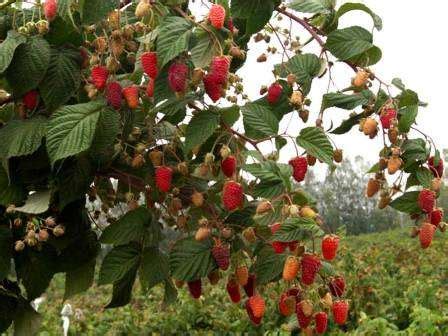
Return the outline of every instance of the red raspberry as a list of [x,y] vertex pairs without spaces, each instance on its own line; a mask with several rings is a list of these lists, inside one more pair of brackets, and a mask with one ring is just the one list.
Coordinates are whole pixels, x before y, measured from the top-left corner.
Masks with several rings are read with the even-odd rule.
[[132,109],[136,109],[139,105],[139,91],[137,86],[133,85],[128,87],[127,87],[122,90],[122,93],[126,101],[129,108]]
[[225,210],[232,211],[242,206],[244,201],[243,189],[241,185],[234,181],[229,181],[224,184],[222,195],[222,200]]
[[[276,253],[279,254],[283,253],[288,246],[288,243],[277,241],[275,241],[271,243],[271,245]],[[281,225],[280,223],[276,223],[270,226],[271,232],[273,235],[280,229]]]
[[201,279],[199,279],[197,280],[191,281],[187,283],[188,287],[190,293],[193,298],[197,299],[201,296],[202,292],[202,283]]
[[236,170],[237,161],[235,157],[232,155],[231,155],[221,161],[221,169],[223,173],[226,177],[232,177]]
[[170,87],[172,91],[177,92],[183,92],[186,90],[187,84],[189,69],[187,65],[183,63],[178,63],[176,62],[172,64],[171,65],[168,70],[168,82]]
[[204,87],[207,94],[210,98],[212,101],[216,103],[222,96],[222,87],[218,82],[213,73],[208,73],[203,79]]
[[289,296],[293,296],[296,300],[296,302],[298,302],[302,300],[302,292],[300,288],[296,287],[291,287],[293,288],[288,289],[287,293]]
[[311,285],[314,281],[316,275],[320,269],[321,265],[320,259],[315,255],[307,254],[305,254],[301,259],[301,267],[302,271],[301,278],[301,282],[306,285]]
[[33,90],[26,92],[22,99],[23,101],[24,106],[29,110],[33,110],[37,107],[38,103],[39,94],[38,93],[36,90]]
[[251,296],[248,300],[249,306],[255,318],[261,318],[264,316],[265,308],[265,302],[263,298],[258,294],[257,294],[253,296]]
[[435,204],[435,193],[432,191],[428,189],[425,189],[421,190],[418,196],[418,203],[421,210],[427,213],[431,213],[434,208]]
[[315,317],[315,326],[316,324],[315,330],[317,334],[323,334],[326,332],[328,323],[328,317],[327,313],[322,311],[315,314],[314,319]]
[[293,170],[293,175],[294,179],[298,182],[302,182],[305,178],[306,172],[307,174],[308,165],[306,157],[295,157],[288,162],[292,166]]
[[255,274],[249,274],[248,280],[246,285],[243,286],[247,296],[250,297],[254,295],[255,293],[255,288],[256,278]]
[[210,66],[210,71],[214,76],[215,80],[217,84],[225,84],[227,81],[230,65],[230,60],[228,57],[224,56],[217,56],[213,58],[213,59]]
[[142,67],[144,71],[150,78],[154,79],[156,78],[158,73],[157,62],[157,53],[155,52],[146,52],[141,55],[141,61]]
[[303,301],[300,302],[296,304],[296,315],[299,325],[300,328],[303,329],[307,328],[310,324],[312,320],[312,316],[306,316],[303,311],[302,307]]
[[391,123],[393,119],[397,118],[397,112],[396,110],[392,108],[387,108],[389,109],[384,109],[380,116],[380,120],[383,128],[385,129],[389,129],[391,127]]
[[335,235],[326,235],[323,239],[321,244],[323,257],[327,260],[332,260],[335,258],[337,250],[339,243],[339,237]]
[[153,98],[154,94],[155,80],[153,78],[149,78],[148,84],[147,85],[146,92],[147,96],[151,98],[152,96]]
[[171,189],[172,175],[172,170],[170,167],[164,166],[160,166],[156,168],[155,173],[155,182],[158,189],[163,192],[167,192]]
[[234,31],[234,26],[233,19],[231,16],[227,21],[227,27],[232,34]]
[[435,177],[442,177],[444,172],[444,164],[442,159],[440,158],[439,158],[437,166],[434,165],[435,159],[435,157],[430,157],[428,160],[428,165],[431,171]]
[[225,8],[222,6],[217,4],[213,4],[210,9],[208,18],[210,22],[213,27],[219,30],[223,28],[225,20],[226,14]]
[[444,213],[443,209],[439,208],[435,209],[431,212],[429,217],[430,217],[431,224],[438,226],[443,219],[444,215]]
[[46,0],[44,4],[43,5],[44,14],[46,18],[49,22],[53,21],[57,14],[57,11],[58,5],[56,0]]
[[344,325],[346,322],[348,315],[349,305],[347,301],[343,300],[338,300],[340,301],[335,301],[332,306],[332,310],[334,322],[339,325]]
[[294,251],[296,250],[298,245],[298,241],[294,241],[287,243],[288,245],[288,247],[290,251]]
[[282,293],[279,301],[278,306],[280,313],[284,316],[288,316],[292,315],[295,311],[296,304],[296,300],[294,296],[288,295],[288,293]]
[[338,276],[331,279],[329,285],[328,285],[331,292],[333,296],[340,297],[344,294],[345,290],[345,281],[343,277],[339,276]]
[[91,73],[91,78],[94,85],[98,90],[102,90],[105,86],[109,75],[108,69],[104,66],[96,66],[92,68]]
[[233,303],[239,303],[241,299],[241,295],[239,287],[239,285],[234,278],[230,278],[226,286],[226,289]]
[[258,325],[261,323],[262,317],[255,317],[250,304],[249,300],[247,300],[245,306],[247,313],[251,321],[254,325]]
[[227,270],[230,264],[230,250],[228,246],[224,246],[220,242],[213,247],[212,252],[213,258],[215,259],[216,263],[221,270]]
[[283,91],[283,87],[278,83],[273,83],[268,89],[267,97],[267,101],[272,105],[277,103],[279,100],[281,96]]
[[419,232],[419,238],[421,246],[424,249],[428,248],[431,244],[433,239],[434,234],[436,230],[436,226],[435,226],[430,223],[426,222],[422,224],[422,225]]
[[117,82],[112,82],[107,85],[106,92],[106,97],[108,104],[114,108],[115,110],[119,110],[121,108],[122,100],[122,89],[121,85]]

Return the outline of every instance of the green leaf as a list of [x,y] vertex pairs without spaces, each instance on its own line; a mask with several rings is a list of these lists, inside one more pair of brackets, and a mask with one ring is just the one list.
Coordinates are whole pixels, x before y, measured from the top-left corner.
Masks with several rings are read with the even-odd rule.
[[253,192],[253,196],[256,198],[264,198],[268,199],[273,198],[285,192],[285,187],[283,183],[281,181],[277,180],[278,181],[262,181],[255,186]]
[[354,65],[356,65],[362,67],[367,67],[373,65],[377,63],[381,60],[382,56],[382,51],[376,46],[374,46],[364,52],[349,59],[347,60]]
[[343,109],[350,110],[355,108],[358,106],[368,104],[373,97],[372,92],[368,90],[364,90],[359,93],[350,94],[336,93],[330,93],[324,94],[322,102],[322,110],[332,107],[337,107]]
[[13,238],[12,233],[10,229],[6,227],[0,226],[0,281],[2,281],[9,273],[11,266],[11,262],[13,247]]
[[401,108],[407,106],[417,105],[421,102],[419,102],[419,98],[417,93],[411,90],[407,89],[406,89],[398,96],[399,102],[399,108]]
[[159,62],[159,66],[162,68],[173,59],[182,53],[188,50],[189,41],[191,37],[191,26],[190,22],[183,18],[175,16],[168,16],[161,24],[159,28],[159,32],[157,40],[157,50]]
[[79,52],[65,48],[60,50],[52,49],[50,63],[48,70],[42,82],[39,86],[40,92],[44,101],[48,111],[53,111],[60,106],[66,103],[79,87],[81,78],[81,71],[79,63]]
[[163,303],[165,305],[169,305],[173,303],[177,300],[178,293],[176,288],[174,285],[172,280],[170,279],[168,279],[164,281],[165,287]]
[[411,192],[407,192],[405,193],[401,196],[397,198],[390,203],[390,206],[398,211],[410,214],[420,213],[421,211],[418,204],[417,200],[418,200],[419,191],[413,191]]
[[348,2],[350,3],[345,3],[337,10],[336,15],[338,19],[343,15],[348,12],[356,10],[363,11],[371,16],[373,20],[375,28],[378,30],[381,30],[383,26],[382,27],[382,22],[381,18],[370,9],[370,8],[363,4],[359,3],[354,3]]
[[140,277],[143,287],[147,290],[162,282],[170,279],[169,274],[169,259],[167,255],[159,250],[159,248],[150,247],[145,249],[143,253]]
[[226,125],[231,126],[240,119],[240,108],[238,105],[234,105],[229,107],[219,109],[219,114],[220,112],[222,123],[223,121]]
[[364,52],[368,50],[373,47],[372,40],[372,36],[370,32],[363,28],[358,26],[352,26],[352,27],[336,30],[329,34],[326,43],[326,48],[336,57],[341,60],[347,60]]
[[113,223],[108,226],[103,232],[100,239],[101,243],[106,244],[110,244],[121,245],[129,243],[132,241],[138,241],[144,234],[147,227],[151,224],[152,216],[150,211],[144,207],[140,207],[130,211]]
[[95,134],[96,127],[101,113],[109,108],[105,104],[103,101],[93,101],[81,104],[64,106],[55,112],[50,119],[47,128],[47,149],[52,166],[57,161],[77,154],[89,149]]
[[37,87],[44,77],[48,68],[50,60],[50,47],[48,42],[40,36],[29,37],[26,43],[20,45],[16,50],[13,60],[7,70],[6,75],[7,79],[13,90],[14,94],[18,97]]
[[303,13],[324,14],[328,14],[334,6],[334,1],[330,0],[294,0],[287,6],[290,8]]
[[97,23],[102,20],[105,19],[110,12],[119,7],[119,0],[80,0],[79,5],[82,21],[82,23],[87,25]]
[[72,13],[71,7],[74,0],[58,0],[58,14],[64,21],[72,23],[73,27],[75,24]]
[[97,127],[95,131],[95,135],[91,145],[90,150],[91,157],[99,157],[103,155],[108,155],[113,148],[112,146],[115,142],[116,138],[120,131],[120,114],[116,111],[112,109],[104,109],[101,113],[98,122]]
[[127,305],[131,300],[132,295],[132,291],[136,278],[138,266],[134,266],[126,273],[124,275],[121,279],[114,283],[113,288],[113,292],[111,301],[106,307],[106,309],[113,308],[121,307]]
[[311,88],[312,79],[318,76],[321,68],[321,64],[319,59],[316,55],[312,54],[300,54],[294,56],[285,63],[275,66],[276,70],[281,77],[285,77],[291,73],[295,75],[297,83],[299,84],[305,96],[308,94]]
[[17,47],[22,44],[26,42],[26,37],[13,30],[10,31],[8,31],[7,37],[0,45],[0,73],[3,73],[8,67],[13,59],[14,53]]
[[279,122],[278,120],[268,106],[258,103],[254,103],[250,102],[245,105],[241,108],[243,116],[243,120],[245,128],[248,127],[256,131],[260,135],[256,138],[267,136],[277,135],[279,127]]
[[96,260],[94,257],[91,261],[74,270],[71,270],[66,273],[65,284],[64,301],[71,297],[77,294],[81,293],[85,291],[91,287],[94,281]]
[[411,127],[415,122],[418,112],[418,105],[410,105],[402,108],[398,112],[400,116],[398,124],[398,129],[399,127],[400,132],[407,133],[410,131]]
[[30,195],[28,197],[24,205],[20,207],[16,207],[14,211],[35,215],[43,213],[47,211],[49,207],[50,203],[51,195],[51,190],[45,190],[43,191],[37,191]]
[[406,90],[406,88],[404,84],[400,78],[395,78],[393,79],[392,79],[391,83],[396,87],[402,91]]
[[422,139],[408,139],[410,140],[405,140],[401,147],[403,153],[402,156],[405,160],[406,161],[426,161],[428,155],[428,151],[426,147],[426,142]]
[[344,134],[350,131],[353,127],[353,126],[358,125],[361,119],[365,117],[365,113],[363,112],[361,113],[352,115],[349,119],[343,120],[339,126],[330,133],[335,134]]
[[135,245],[129,244],[114,247],[105,257],[101,266],[98,283],[101,285],[120,282],[131,270],[136,269],[140,261],[140,252]]
[[275,7],[275,1],[271,0],[231,0],[231,13],[234,18],[247,19],[246,21],[245,34],[248,35],[254,34],[264,28],[271,18]]
[[46,133],[46,126],[47,122],[46,118],[40,117],[23,120],[12,120],[5,125],[4,127],[0,128],[0,143],[2,144],[0,147],[0,157],[4,159],[8,159],[12,157],[23,156],[31,154],[37,150],[42,143],[42,140]]
[[14,335],[16,336],[37,335],[42,322],[42,317],[33,307],[28,304],[24,305],[22,304],[14,320]]
[[252,270],[256,276],[257,284],[263,285],[275,280],[275,279],[279,278],[282,272],[282,267],[279,267],[279,265],[283,265],[286,259],[286,254],[276,254],[271,246],[264,246],[257,255],[257,258]]
[[17,205],[21,203],[26,197],[26,191],[22,187],[17,184],[10,184],[7,172],[5,171],[3,167],[0,167],[0,204],[6,207],[11,204],[15,204]]
[[200,68],[204,68],[210,65],[213,57],[219,55],[220,51],[220,47],[216,40],[219,35],[212,33],[215,35],[215,39],[211,37],[209,32],[200,27],[201,28],[196,29],[194,36],[196,41],[191,51],[191,58],[193,62],[195,67]]
[[203,144],[215,131],[219,124],[219,115],[211,111],[205,110],[200,112],[193,117],[187,127],[185,138],[185,147],[186,153],[195,147],[195,146]]
[[300,241],[314,237],[317,237],[323,234],[323,232],[316,223],[313,219],[297,217],[298,218],[289,218],[284,221],[278,231],[276,231],[272,238],[272,241],[291,242],[296,241]]
[[192,238],[186,238],[176,242],[170,254],[170,266],[172,277],[179,280],[186,281],[193,281],[207,276],[216,266],[211,253],[212,246],[210,240],[199,242]]
[[431,188],[432,182],[432,181],[434,177],[431,171],[428,169],[424,167],[420,167],[416,170],[415,174],[418,181],[423,187],[427,188]]
[[326,134],[321,128],[317,127],[309,127],[302,129],[299,135],[296,140],[298,145],[305,149],[307,153],[328,164],[331,165],[333,164],[333,148]]

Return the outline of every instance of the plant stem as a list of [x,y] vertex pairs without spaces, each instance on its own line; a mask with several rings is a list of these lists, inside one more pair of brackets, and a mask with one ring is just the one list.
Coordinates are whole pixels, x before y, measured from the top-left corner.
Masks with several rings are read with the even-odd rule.
[[0,4],[0,10],[1,10],[12,4],[16,2],[18,0],[6,0],[6,1]]

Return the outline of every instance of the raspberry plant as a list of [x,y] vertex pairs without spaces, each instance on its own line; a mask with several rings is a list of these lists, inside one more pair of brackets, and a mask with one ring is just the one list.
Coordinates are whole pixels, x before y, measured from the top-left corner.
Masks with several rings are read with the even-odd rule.
[[[264,286],[277,281],[284,292],[275,303],[281,316],[297,315],[297,324],[306,331],[325,332],[329,319],[343,326],[349,313],[349,298],[344,297],[345,279],[332,266],[341,239],[325,225],[325,219],[319,216],[319,207],[300,185],[313,165],[324,164],[335,170],[343,158],[342,149],[336,147],[334,138],[355,128],[383,145],[365,193],[369,198],[379,194],[379,208],[391,207],[410,215],[415,221],[414,236],[419,236],[422,248],[429,247],[436,228],[444,232],[443,210],[436,207],[444,164],[431,137],[416,128],[415,121],[423,102],[397,78],[388,83],[379,77],[372,68],[382,56],[368,27],[339,27],[339,19],[355,10],[367,13],[373,20],[373,31],[382,29],[382,20],[365,5],[350,2],[339,6],[332,0],[295,0],[286,4],[276,0],[220,0],[202,5],[210,14],[194,18],[189,0],[125,1],[37,0],[27,5],[11,0],[0,3],[0,120],[0,156],[3,162],[0,171],[0,331],[4,331],[14,322],[17,333],[37,331],[39,318],[29,303],[44,293],[55,273],[66,273],[65,299],[92,286],[100,244],[111,245],[99,269],[98,285],[113,284],[112,298],[106,309],[129,304],[137,277],[145,291],[159,284],[165,287],[164,305],[175,302],[177,290],[185,284],[193,297],[200,298],[204,280],[226,288],[232,301],[244,308],[255,325],[262,323],[265,307],[272,299],[264,296]],[[275,75],[272,82],[260,88],[260,98],[250,101],[243,86],[258,79],[238,77],[238,69],[246,63],[249,43],[266,43],[268,49],[256,59],[265,63],[270,57],[282,61],[266,69]],[[326,79],[329,85],[320,102],[308,98],[313,82]],[[346,88],[337,90],[331,71],[339,63],[347,69]],[[327,110],[331,108],[347,109],[347,118],[335,128]],[[284,162],[278,158],[288,143],[294,145],[296,153]],[[281,130],[280,122],[296,115],[303,121]]]

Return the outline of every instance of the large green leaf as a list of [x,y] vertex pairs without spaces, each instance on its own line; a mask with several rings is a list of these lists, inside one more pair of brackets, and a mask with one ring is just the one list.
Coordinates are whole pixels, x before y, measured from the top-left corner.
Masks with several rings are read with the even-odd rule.
[[317,237],[323,234],[323,232],[316,223],[313,219],[305,218],[297,217],[299,218],[289,218],[283,222],[279,230],[275,232],[272,238],[273,241],[289,242],[298,241],[309,239],[313,237]]
[[371,16],[373,20],[375,28],[378,30],[382,30],[382,21],[380,17],[376,14],[368,7],[365,5],[361,3],[355,3],[347,2],[349,3],[344,3],[336,12],[336,16],[338,20],[342,15],[343,15],[348,12],[356,10],[363,11]]
[[255,274],[257,283],[261,285],[268,283],[280,277],[283,268],[278,265],[283,265],[286,259],[286,254],[276,254],[271,246],[264,246],[257,255],[257,258],[252,270]]
[[20,186],[16,184],[10,184],[9,178],[7,173],[4,168],[0,166],[0,205],[7,206],[11,204],[20,204],[26,197],[26,191]]
[[165,65],[183,52],[187,51],[192,32],[191,29],[192,28],[191,23],[182,17],[168,16],[161,24],[159,28],[159,32],[157,40],[157,49],[159,65],[162,69]]
[[391,207],[401,212],[407,213],[410,214],[420,213],[421,211],[418,204],[417,199],[418,199],[419,191],[414,191],[410,192],[406,192],[401,196],[393,200],[390,204]]
[[335,56],[341,60],[347,60],[364,52],[373,47],[372,40],[373,40],[372,35],[370,32],[363,28],[358,26],[352,26],[352,27],[336,30],[329,34],[326,43],[326,48]]
[[81,293],[85,291],[91,287],[94,281],[96,260],[94,257],[91,261],[74,270],[71,270],[66,273],[65,284],[64,300],[65,300],[77,294]]
[[56,111],[50,119],[47,128],[47,150],[52,164],[59,160],[75,155],[90,148],[94,137],[97,124],[101,113],[109,109],[103,101],[92,101],[87,103],[65,106]]
[[200,112],[193,117],[188,125],[186,132],[185,141],[185,148],[187,152],[194,148],[196,145],[200,145],[206,141],[215,131],[219,124],[219,116],[217,113],[210,111],[206,110]]
[[351,64],[356,65],[362,67],[367,67],[377,63],[381,60],[382,56],[382,51],[376,46],[372,46],[371,48],[360,54],[350,58],[348,60]]
[[288,7],[297,11],[304,13],[311,13],[328,14],[334,6],[334,0],[294,0],[288,4]]
[[258,103],[254,103],[250,102],[245,105],[241,108],[242,111],[244,124],[245,128],[248,127],[256,131],[260,136],[260,137],[276,135],[278,133],[279,125],[279,120],[275,116],[268,106]]
[[426,147],[426,142],[422,139],[407,139],[409,140],[405,140],[401,147],[403,153],[402,156],[405,160],[406,161],[425,161],[427,158],[429,154],[428,150]]
[[13,59],[14,53],[17,47],[22,44],[26,42],[26,37],[13,30],[8,32],[7,37],[0,45],[0,73],[3,73],[8,67]]
[[141,269],[140,276],[140,280],[145,289],[148,290],[154,286],[164,281],[169,279],[169,260],[168,256],[159,249],[160,248],[151,247],[145,249],[143,253]]
[[32,119],[22,120],[12,120],[5,125],[4,127],[0,128],[0,157],[4,159],[8,159],[12,157],[22,156],[31,154],[37,150],[41,144],[42,140],[46,133],[46,129],[47,119],[42,117],[37,117]]
[[128,212],[124,216],[120,217],[117,221],[109,225],[102,233],[100,240],[103,244],[112,244],[119,245],[126,244],[132,241],[137,241],[143,237],[146,228],[151,224],[152,216],[149,210],[143,206]]
[[302,90],[305,95],[307,95],[311,88],[312,79],[319,75],[321,67],[321,63],[319,59],[316,55],[312,54],[300,54],[294,56],[285,63],[277,65],[276,69],[280,76],[285,77],[291,73],[295,75],[298,84],[300,84]]
[[39,86],[41,94],[46,106],[47,110],[52,111],[67,102],[79,87],[81,78],[81,71],[79,63],[79,52],[69,49],[52,49],[50,63],[48,70],[42,82]]
[[170,268],[172,276],[176,279],[186,281],[196,280],[207,276],[216,266],[211,253],[212,246],[210,241],[199,242],[192,238],[186,238],[176,242],[170,254]]
[[361,119],[365,117],[365,113],[363,112],[361,113],[355,114],[351,116],[347,119],[343,120],[340,125],[331,132],[333,134],[344,134],[348,132],[352,129],[353,126],[358,125]]
[[418,112],[418,105],[411,105],[403,107],[399,110],[399,114],[400,116],[398,126],[400,132],[407,133],[410,131],[411,127],[415,122]]
[[268,23],[271,17],[275,7],[275,0],[231,0],[231,8],[232,16],[236,18],[246,19],[245,34],[250,35],[259,31]]
[[131,244],[114,247],[105,257],[101,266],[98,283],[99,282],[100,285],[104,284],[117,283],[126,276],[129,272],[138,267],[140,260],[140,252],[136,245]]
[[126,272],[118,281],[114,283],[113,288],[112,298],[110,302],[105,308],[114,308],[121,307],[126,305],[130,302],[132,295],[132,291],[136,278],[138,268],[136,264]]
[[332,107],[337,107],[343,109],[349,110],[353,109],[358,106],[364,105],[369,103],[373,96],[372,92],[368,90],[364,90],[359,93],[350,94],[336,93],[330,93],[324,94],[322,102],[322,110]]
[[317,127],[309,127],[302,129],[297,139],[297,144],[303,148],[307,151],[307,153],[328,164],[332,166],[333,156],[333,148],[326,134],[321,128]]
[[6,227],[0,226],[0,281],[4,279],[9,273],[11,266],[11,262],[13,247],[13,240],[12,233],[10,229]]
[[[191,51],[191,58],[196,68],[204,68],[208,66],[214,56],[219,55],[220,51],[219,42],[219,35],[214,33],[210,33],[201,28],[195,30],[194,38],[195,36],[195,44]],[[213,37],[209,34],[214,34],[214,37]]]
[[108,13],[119,7],[120,0],[79,0],[79,6],[82,20],[83,24],[92,24],[105,19]]
[[431,188],[433,177],[434,177],[432,172],[427,168],[423,167],[420,167],[416,170],[415,175],[417,180],[423,187],[427,188]]
[[35,36],[28,38],[27,42],[17,47],[14,57],[6,73],[8,81],[12,88],[16,96],[21,96],[30,90],[36,88],[45,76],[50,60],[50,47],[48,42],[40,36]]
[[30,195],[28,197],[24,205],[20,207],[15,207],[15,211],[24,213],[29,214],[37,215],[46,212],[48,209],[50,204],[51,192],[50,190],[45,190],[41,191],[37,191]]
[[116,111],[112,109],[104,109],[100,115],[92,144],[90,148],[90,153],[93,158],[97,158],[108,154],[112,148],[117,136],[120,131],[120,114]]

